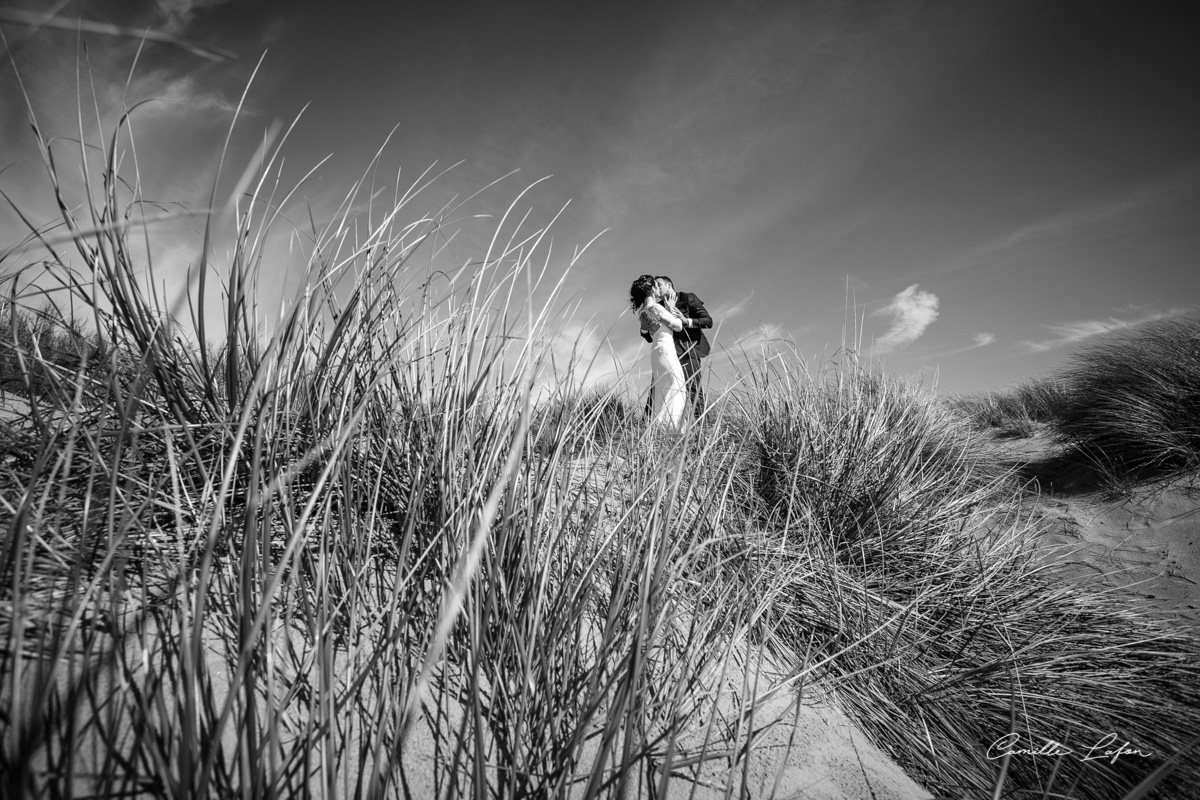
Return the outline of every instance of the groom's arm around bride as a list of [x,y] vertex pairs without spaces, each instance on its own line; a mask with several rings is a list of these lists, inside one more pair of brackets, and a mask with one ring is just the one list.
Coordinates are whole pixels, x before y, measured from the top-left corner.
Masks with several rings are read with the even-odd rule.
[[693,347],[701,358],[707,357],[710,352],[710,345],[702,329],[712,329],[713,321],[700,298],[696,294],[689,292],[679,292],[677,297],[676,306],[683,316],[684,330],[676,334],[677,344],[681,351],[681,357],[683,348]]

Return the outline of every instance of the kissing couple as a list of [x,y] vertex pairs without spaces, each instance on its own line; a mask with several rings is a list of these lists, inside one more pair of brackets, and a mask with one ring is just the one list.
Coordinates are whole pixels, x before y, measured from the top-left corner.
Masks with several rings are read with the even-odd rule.
[[662,427],[679,432],[684,430],[689,403],[696,418],[701,416],[705,408],[699,361],[710,353],[710,345],[702,330],[713,326],[712,319],[698,296],[689,292],[676,292],[672,280],[666,276],[642,275],[633,282],[630,292],[630,306],[639,319],[641,337],[651,344],[652,383],[647,409],[652,427]]

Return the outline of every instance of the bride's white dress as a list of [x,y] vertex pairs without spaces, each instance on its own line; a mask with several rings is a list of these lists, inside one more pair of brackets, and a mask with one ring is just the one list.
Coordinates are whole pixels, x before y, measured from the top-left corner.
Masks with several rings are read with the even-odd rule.
[[682,329],[682,323],[659,306],[651,305],[640,312],[642,326],[651,334],[651,360],[653,388],[651,412],[651,424],[664,426],[677,431],[682,431],[684,427],[687,395],[683,370],[678,357],[672,331]]

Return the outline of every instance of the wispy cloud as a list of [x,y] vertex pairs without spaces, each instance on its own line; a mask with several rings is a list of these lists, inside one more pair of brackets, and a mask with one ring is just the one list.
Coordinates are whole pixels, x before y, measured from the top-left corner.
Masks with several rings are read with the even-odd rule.
[[947,269],[951,271],[987,264],[1012,252],[1096,231],[1111,232],[1114,226],[1122,223],[1129,224],[1139,219],[1156,220],[1160,211],[1193,195],[1200,187],[1200,165],[1192,165],[1169,173],[1134,188],[1122,196],[1098,199],[1026,224],[1004,235],[971,249],[957,257]]
[[167,33],[178,34],[183,33],[190,25],[198,11],[225,3],[228,0],[156,0],[158,10],[164,19],[164,26]]
[[992,343],[996,340],[996,336],[994,334],[987,332],[976,332],[973,337],[973,343],[972,348],[984,347]]
[[569,322],[553,333],[549,342],[549,359],[539,381],[544,389],[566,382],[585,388],[602,384],[611,384],[619,381],[646,359],[641,340],[618,351],[612,348],[608,337],[600,325],[593,322]]
[[1021,342],[1017,348],[1023,353],[1040,353],[1077,343],[1095,336],[1135,327],[1148,322],[1180,315],[1187,312],[1183,309],[1174,309],[1164,312],[1152,312],[1130,319],[1125,319],[1113,316],[1103,320],[1081,320],[1055,325],[1043,325],[1050,333],[1051,338],[1034,341],[1028,340]]
[[927,328],[937,319],[939,301],[937,296],[930,292],[919,290],[919,284],[913,284],[896,295],[887,306],[873,313],[872,316],[887,316],[891,318],[891,325],[887,332],[875,342],[872,348],[872,354],[886,354],[906,347],[922,335]]
[[939,350],[925,354],[926,357],[942,359],[952,356],[989,346],[994,343],[997,339],[995,335],[989,332],[978,332],[972,335],[970,344],[943,351]]
[[755,328],[748,334],[740,339],[739,341],[747,346],[755,346],[762,344],[778,341],[784,338],[787,332],[782,325],[776,324],[762,323]]
[[754,295],[754,291],[752,288],[749,293],[741,296],[731,302],[724,305],[720,308],[720,316],[723,321],[729,321],[741,315],[747,310]]
[[761,323],[749,330],[717,345],[715,351],[720,357],[709,359],[705,367],[714,387],[721,387],[722,391],[745,375],[748,366],[769,360],[781,352],[792,350],[793,338],[791,332],[781,325],[772,323]]
[[[213,113],[232,114],[237,110],[237,104],[219,92],[200,89],[191,74],[173,78],[159,77],[163,80],[159,86],[145,85],[139,87],[141,94],[152,99],[145,107],[147,113],[154,114],[168,113],[189,116]],[[243,115],[255,113],[243,108]]]

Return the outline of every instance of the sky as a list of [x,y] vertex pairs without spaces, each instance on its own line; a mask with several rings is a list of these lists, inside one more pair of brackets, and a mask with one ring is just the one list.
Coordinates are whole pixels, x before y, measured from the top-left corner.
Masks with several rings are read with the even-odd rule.
[[[465,263],[482,255],[499,215],[512,203],[531,230],[550,223],[546,269],[562,283],[563,335],[596,356],[590,381],[646,374],[648,356],[628,307],[628,286],[640,273],[665,274],[703,300],[715,320],[713,368],[739,352],[780,346],[817,365],[848,345],[883,368],[950,393],[981,392],[1052,374],[1104,332],[1198,309],[1200,295],[1200,58],[1181,4],[1005,0],[982,2],[551,2],[515,0],[453,4],[298,0],[63,0],[0,4],[0,25],[14,60],[0,71],[0,188],[38,225],[56,213],[16,77],[21,78],[42,131],[78,163],[79,108],[86,108],[85,137],[109,136],[122,108],[147,99],[132,115],[143,196],[178,212],[206,207],[224,140],[245,90],[228,162],[244,166],[273,125],[286,127],[284,183],[305,179],[283,212],[290,225],[329,219],[364,172],[385,201],[431,167],[441,176],[403,212],[419,216],[483,189],[464,209],[468,219],[446,255]],[[155,241],[156,275],[178,287],[199,254],[198,225],[165,226]],[[69,29],[78,18],[134,30],[151,29],[233,57],[219,60],[161,42],[104,33]],[[301,278],[282,234],[267,285],[281,291]],[[0,207],[0,254],[24,235],[23,223],[7,203]],[[31,28],[21,22],[48,9],[68,28]],[[34,256],[11,251],[0,269],[10,274]]]

